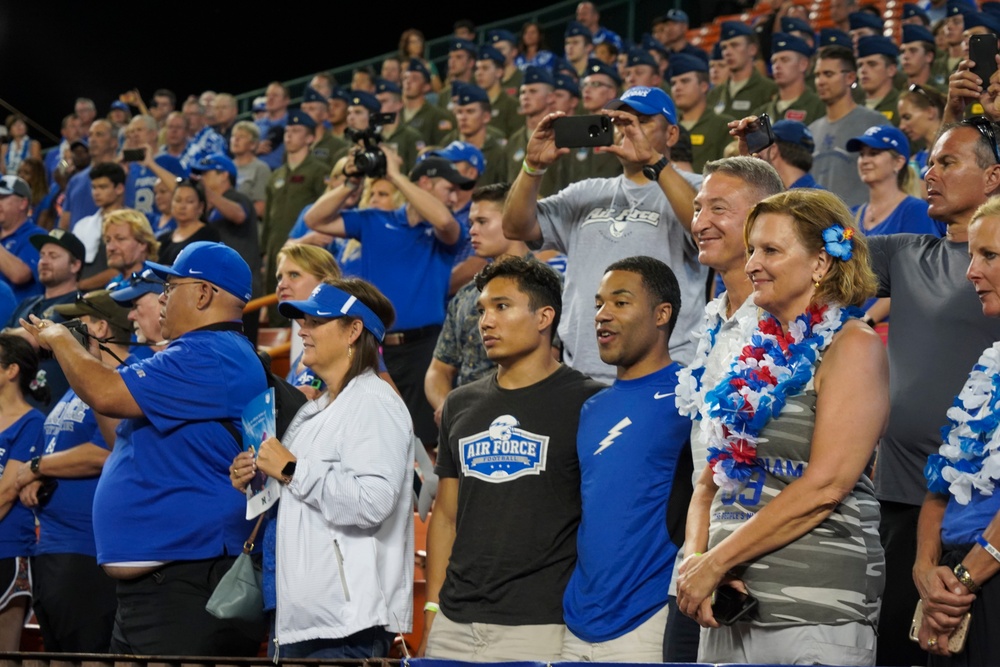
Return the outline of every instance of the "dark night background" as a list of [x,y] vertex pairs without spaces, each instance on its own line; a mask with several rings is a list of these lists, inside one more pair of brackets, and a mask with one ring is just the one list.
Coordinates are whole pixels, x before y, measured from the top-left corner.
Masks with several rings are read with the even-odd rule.
[[[401,31],[412,26],[421,29],[429,40],[450,34],[455,19],[468,18],[481,25],[543,10],[551,5],[521,0],[464,3],[390,0],[247,2],[204,0],[200,2],[96,2],[89,0],[0,0],[0,109],[4,118],[13,106],[56,136],[61,118],[72,110],[76,96],[94,98],[99,116],[106,115],[109,104],[128,88],[137,87],[148,103],[155,88],[166,87],[177,93],[179,103],[188,95],[210,89],[238,94],[265,87],[270,80],[289,80],[396,50]],[[33,127],[28,132],[46,147],[52,143]],[[572,13],[575,5],[571,2],[561,11]]]

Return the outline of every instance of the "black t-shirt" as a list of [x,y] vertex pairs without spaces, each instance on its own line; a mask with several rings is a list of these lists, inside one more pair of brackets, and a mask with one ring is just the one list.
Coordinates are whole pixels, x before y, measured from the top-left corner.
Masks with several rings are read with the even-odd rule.
[[157,237],[161,245],[159,251],[159,263],[166,265],[172,265],[183,248],[197,241],[221,242],[221,238],[217,229],[213,225],[205,224],[190,236],[182,241],[176,242],[172,240],[173,231],[165,232]]
[[437,475],[459,479],[456,536],[440,598],[441,609],[452,620],[463,623],[482,622],[503,625],[562,624],[562,596],[576,562],[576,535],[581,513],[580,472],[575,442],[582,403],[604,386],[565,365],[544,380],[524,389],[508,390],[498,386],[495,373],[458,388],[449,395],[443,407]]

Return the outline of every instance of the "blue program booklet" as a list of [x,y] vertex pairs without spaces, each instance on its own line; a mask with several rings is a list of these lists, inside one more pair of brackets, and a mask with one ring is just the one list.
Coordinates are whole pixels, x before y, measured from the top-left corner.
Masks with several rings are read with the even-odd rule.
[[[255,457],[260,444],[276,434],[275,396],[273,388],[269,388],[249,402],[242,414],[242,422],[244,433],[244,451],[250,451]],[[280,495],[280,483],[275,479],[270,477],[259,471],[246,489],[247,503],[246,519],[251,519],[258,516],[276,503]]]

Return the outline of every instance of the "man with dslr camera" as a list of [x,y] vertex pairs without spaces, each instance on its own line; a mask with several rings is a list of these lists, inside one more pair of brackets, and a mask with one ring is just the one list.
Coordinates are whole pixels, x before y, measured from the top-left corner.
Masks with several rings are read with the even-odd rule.
[[[423,391],[423,377],[430,363],[437,337],[444,319],[450,277],[456,254],[466,242],[468,231],[452,216],[456,188],[471,189],[476,182],[462,176],[448,159],[433,156],[420,161],[407,177],[400,170],[401,159],[389,145],[382,144],[357,150],[349,159],[345,170],[348,178],[344,184],[323,195],[304,217],[311,229],[335,236],[353,238],[362,242],[361,277],[371,282],[389,298],[396,310],[396,327],[385,336],[383,353],[387,369],[400,391],[414,421],[414,432],[425,443],[437,442],[437,431],[432,411]],[[379,173],[379,162],[384,162],[385,176],[405,198],[406,203],[396,211],[366,210],[344,210],[365,177]]]

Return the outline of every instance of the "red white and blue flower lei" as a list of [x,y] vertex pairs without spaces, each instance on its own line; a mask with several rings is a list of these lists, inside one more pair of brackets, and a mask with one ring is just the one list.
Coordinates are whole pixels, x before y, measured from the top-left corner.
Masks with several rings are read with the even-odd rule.
[[985,350],[973,368],[964,386],[947,413],[949,424],[942,428],[943,443],[938,452],[929,457],[924,472],[930,492],[952,495],[962,506],[970,503],[974,489],[987,496],[992,495],[1000,475],[1000,405],[1000,341]]
[[713,389],[706,393],[706,420],[709,425],[709,465],[713,471],[715,484],[726,493],[736,492],[750,479],[754,472],[763,468],[757,456],[757,444],[760,433],[772,417],[780,413],[788,397],[801,393],[813,378],[818,358],[848,319],[860,317],[863,312],[859,308],[822,305],[812,306],[789,325],[788,334],[783,333],[777,319],[769,314],[759,321],[757,330],[734,362],[728,375]]

